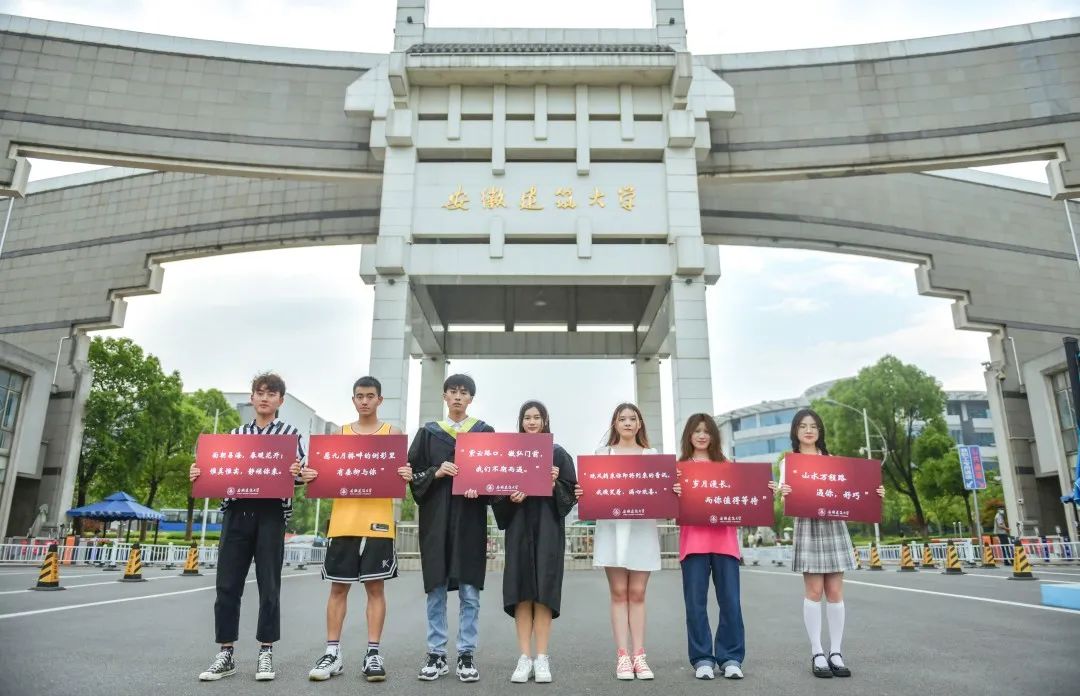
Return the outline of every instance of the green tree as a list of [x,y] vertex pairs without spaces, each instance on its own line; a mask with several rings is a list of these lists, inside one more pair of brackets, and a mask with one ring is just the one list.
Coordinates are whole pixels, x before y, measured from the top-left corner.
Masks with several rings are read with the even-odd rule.
[[[945,403],[945,394],[935,379],[915,366],[906,364],[887,354],[875,364],[860,370],[856,377],[839,381],[828,391],[828,398],[860,410],[866,409],[870,420],[882,427],[886,454],[884,461],[884,480],[887,487],[908,497],[913,507],[915,525],[924,536],[927,532],[926,518],[915,482],[920,462],[915,458],[915,444],[922,426],[936,418],[940,419]],[[863,419],[854,412],[819,398],[813,405],[826,424],[831,453],[858,456],[865,447]]]
[[[84,430],[75,487],[75,506],[85,505],[89,495],[108,494],[114,490],[130,488],[134,481],[132,466],[139,459],[131,454],[133,435],[140,424],[151,390],[166,378],[156,357],[146,354],[132,340],[94,337],[89,347],[88,360],[93,376],[84,414]],[[76,529],[81,533],[81,523],[76,519]]]
[[963,518],[970,524],[973,519],[971,512],[970,492],[964,488],[955,444],[949,435],[943,419],[939,417],[929,422],[915,443],[915,459],[919,463],[916,484],[928,507],[934,508],[939,526],[954,520],[956,513],[951,509],[954,503],[962,501],[966,514]]

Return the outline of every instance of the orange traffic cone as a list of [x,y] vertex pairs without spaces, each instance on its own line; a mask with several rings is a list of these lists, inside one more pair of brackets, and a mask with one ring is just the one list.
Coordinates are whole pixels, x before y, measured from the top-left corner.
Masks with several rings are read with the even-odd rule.
[[189,549],[188,555],[181,576],[199,576],[203,575],[199,571],[199,552],[196,544],[192,543]]
[[147,580],[142,577],[142,572],[141,549],[137,541],[131,547],[124,575],[119,581],[124,582],[143,582]]
[[877,547],[876,543],[871,543],[870,552],[869,570],[874,571],[882,571],[883,567]]
[[898,568],[898,572],[916,572],[916,569],[909,545],[907,542],[903,542],[901,548],[901,552],[900,567]]
[[950,540],[947,545],[946,559],[943,574],[964,574],[959,560],[958,553],[953,542]]
[[36,585],[29,589],[36,590],[46,590],[53,591],[67,589],[59,585],[59,565],[57,553],[58,545],[54,543],[49,545],[46,555],[40,568],[39,577]]
[[925,569],[932,569],[936,567],[929,543],[923,543],[923,554],[921,567]]
[[1032,568],[1025,549],[1022,543],[1017,541],[1014,546],[1013,572],[1009,579],[1012,580],[1034,580],[1036,579],[1032,572]]

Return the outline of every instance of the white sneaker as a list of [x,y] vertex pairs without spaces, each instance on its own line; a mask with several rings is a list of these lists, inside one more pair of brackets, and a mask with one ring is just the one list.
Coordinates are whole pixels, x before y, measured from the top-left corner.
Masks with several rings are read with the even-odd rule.
[[713,666],[709,664],[702,664],[696,668],[695,675],[696,679],[711,680],[715,678]]
[[519,658],[515,669],[509,680],[513,683],[526,683],[533,672],[533,662],[529,656],[522,654]]
[[333,676],[340,675],[343,671],[343,661],[340,654],[336,654],[326,653],[319,658],[316,664],[309,672],[309,680],[314,681],[324,681],[329,679]]
[[533,665],[535,683],[550,683],[552,680],[552,675],[550,669],[549,655],[538,654]]
[[744,676],[740,665],[734,662],[729,662],[724,667],[724,678],[729,679],[742,679]]

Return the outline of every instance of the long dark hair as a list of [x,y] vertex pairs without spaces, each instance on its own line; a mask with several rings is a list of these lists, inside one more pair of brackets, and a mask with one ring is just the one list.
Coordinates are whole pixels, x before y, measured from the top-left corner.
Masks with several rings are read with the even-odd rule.
[[519,433],[524,433],[523,419],[527,411],[531,408],[536,408],[541,416],[542,424],[541,433],[550,433],[550,420],[548,412],[544,404],[536,400],[529,400],[522,405],[519,411],[518,421]]
[[619,443],[620,439],[616,426],[620,413],[625,410],[631,410],[638,416],[640,427],[636,434],[635,439],[636,444],[643,448],[649,448],[650,446],[646,430],[646,425],[641,410],[633,403],[625,402],[620,404],[615,408],[610,422],[607,446],[610,447]]
[[818,438],[815,444],[818,450],[824,455],[828,455],[826,443],[826,434],[825,427],[821,418],[813,409],[807,408],[799,410],[795,415],[792,421],[790,431],[790,436],[792,451],[797,454],[800,450],[800,442],[798,436],[798,428],[800,423],[806,416],[810,416],[815,423],[818,429]]
[[710,440],[707,450],[708,456],[710,461],[720,462],[726,460],[721,450],[721,438],[719,430],[713,417],[705,413],[698,413],[692,415],[688,418],[681,437],[681,452],[679,460],[684,461],[692,459],[695,449],[692,442],[692,437],[699,424],[705,423]]

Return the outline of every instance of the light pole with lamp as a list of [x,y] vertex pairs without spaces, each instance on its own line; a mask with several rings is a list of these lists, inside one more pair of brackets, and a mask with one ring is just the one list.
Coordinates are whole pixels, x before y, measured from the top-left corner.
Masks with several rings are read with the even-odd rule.
[[[204,503],[201,523],[200,542],[200,547],[204,547],[207,527],[209,508],[209,497],[204,499]],[[213,433],[217,435],[220,413],[220,409],[215,409]]]
[[[870,436],[870,426],[871,422],[865,408],[859,409],[835,400],[826,398],[824,401],[831,404],[842,407],[861,415],[864,423],[865,447],[865,453],[867,458],[872,458],[872,448]],[[886,439],[877,424],[875,422],[874,427],[882,441],[882,466],[887,453]],[[875,540],[878,546],[880,546],[880,524],[875,521],[874,526]]]

